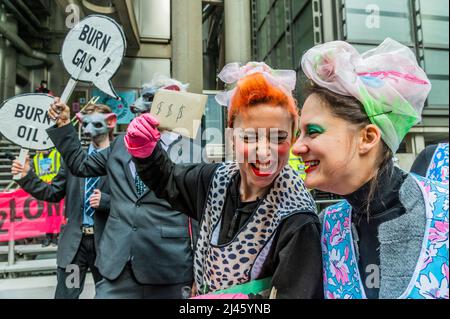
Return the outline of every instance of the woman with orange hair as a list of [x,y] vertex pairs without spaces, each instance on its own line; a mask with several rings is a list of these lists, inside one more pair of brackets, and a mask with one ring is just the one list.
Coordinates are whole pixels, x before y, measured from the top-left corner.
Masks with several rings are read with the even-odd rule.
[[220,164],[174,165],[158,143],[160,135],[157,129],[158,121],[148,114],[134,120],[129,127],[125,140],[141,178],[158,196],[164,198],[176,209],[200,221],[200,226],[194,261],[196,292],[201,295],[208,294],[207,298],[219,298],[212,295],[228,298],[268,297],[269,293],[278,298],[323,298],[321,262],[320,227],[314,202],[297,173],[287,165],[291,147],[295,139],[298,117],[296,103],[292,95],[297,77],[294,71],[273,70],[263,63],[252,62],[243,67],[236,64],[228,64],[218,76],[226,83],[237,83],[236,89],[217,95],[218,103],[229,106],[229,126],[233,131],[233,138],[236,161]]

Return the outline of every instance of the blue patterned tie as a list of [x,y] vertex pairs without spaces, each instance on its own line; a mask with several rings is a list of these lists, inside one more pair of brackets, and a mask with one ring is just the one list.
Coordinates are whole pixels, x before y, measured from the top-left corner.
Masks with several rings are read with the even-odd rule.
[[[85,200],[84,204],[85,210],[85,214],[90,217],[92,217],[95,211],[95,208],[91,207],[90,202],[90,197],[93,195],[95,188],[96,190],[100,179],[99,177],[89,177],[91,178],[86,178],[85,191]],[[92,155],[98,152],[94,150],[89,154]]]
[[137,193],[140,198],[144,193],[146,190],[146,186],[140,178],[136,171],[134,181],[135,179],[135,184]]
[[94,208],[90,206],[90,201],[89,203],[90,198],[94,192],[94,191],[97,187],[99,181],[99,177],[95,177],[93,178],[88,178],[86,179],[85,198],[85,212],[88,216],[92,217],[95,211],[95,209]]

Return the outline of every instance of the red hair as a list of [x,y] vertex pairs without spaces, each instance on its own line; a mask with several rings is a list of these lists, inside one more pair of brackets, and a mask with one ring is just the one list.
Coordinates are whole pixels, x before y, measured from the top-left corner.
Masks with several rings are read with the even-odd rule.
[[295,123],[299,115],[298,114],[297,103],[293,97],[270,83],[269,82],[262,73],[254,73],[239,80],[237,84],[236,91],[231,100],[228,116],[228,124],[232,129],[236,117],[241,114],[245,115],[250,107],[254,107],[260,104],[266,104],[276,107],[276,106],[285,108],[291,115]]

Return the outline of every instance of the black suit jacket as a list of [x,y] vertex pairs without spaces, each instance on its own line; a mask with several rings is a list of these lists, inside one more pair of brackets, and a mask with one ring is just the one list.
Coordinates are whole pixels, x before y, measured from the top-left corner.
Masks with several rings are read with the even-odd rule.
[[440,145],[436,144],[435,144],[427,146],[419,155],[418,155],[413,164],[410,171],[412,173],[414,173],[424,177],[426,177],[431,161],[432,161],[437,148]]
[[[84,194],[85,180],[71,174],[64,163],[56,176],[49,185],[38,178],[32,169],[27,175],[17,182],[24,190],[37,199],[50,202],[59,202],[65,197],[65,212],[67,219],[67,224],[62,227],[58,245],[57,258],[57,263],[58,267],[65,268],[72,263],[81,243],[82,234],[81,229],[83,218]],[[98,254],[100,240],[109,214],[110,201],[109,188],[106,178],[102,177],[97,187],[102,193],[100,207],[95,211],[94,216],[95,235],[96,253]]]
[[47,132],[73,174],[81,177],[100,176],[108,175],[109,184],[111,189],[111,211],[100,244],[100,253],[97,257],[96,264],[101,274],[107,279],[114,280],[121,274],[126,264],[130,262],[134,274],[138,282],[142,284],[177,284],[192,281],[192,252],[188,226],[188,217],[182,213],[176,211],[164,200],[157,198],[153,192],[148,190],[142,196],[138,196],[130,166],[131,158],[124,144],[124,135],[117,137],[108,149],[93,155],[89,156],[82,148],[75,130],[70,124],[61,128],[50,128]]

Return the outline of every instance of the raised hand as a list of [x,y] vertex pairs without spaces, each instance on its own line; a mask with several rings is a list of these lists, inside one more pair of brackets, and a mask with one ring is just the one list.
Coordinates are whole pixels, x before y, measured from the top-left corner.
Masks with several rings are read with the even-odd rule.
[[64,103],[62,103],[59,97],[55,97],[54,102],[54,103],[50,105],[48,112],[49,117],[54,121],[58,127],[61,127],[70,124],[70,108]]
[[146,158],[150,156],[155,148],[160,138],[160,133],[157,128],[159,124],[158,120],[148,113],[147,113],[134,119],[130,124],[128,128],[127,133],[125,137],[125,144],[127,148],[129,153],[133,156],[137,158]]
[[11,170],[11,174],[15,176],[16,175],[21,174],[21,177],[23,177],[27,175],[30,170],[30,157],[31,156],[27,155],[26,160],[24,165],[22,165],[20,161],[16,158],[17,159],[13,160]]

